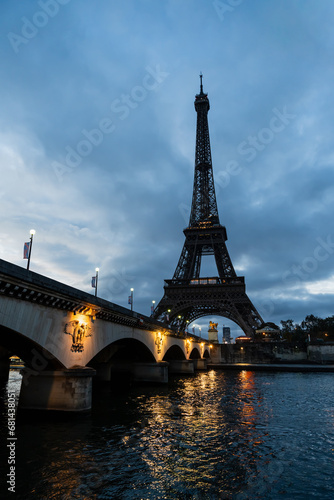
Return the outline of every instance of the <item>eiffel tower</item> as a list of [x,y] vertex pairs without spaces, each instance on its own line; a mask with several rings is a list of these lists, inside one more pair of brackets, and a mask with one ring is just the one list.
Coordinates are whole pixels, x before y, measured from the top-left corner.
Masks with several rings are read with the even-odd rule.
[[[225,243],[227,239],[226,228],[220,224],[216,199],[213,174],[207,112],[210,108],[208,95],[203,92],[202,73],[200,79],[200,93],[196,95],[194,104],[197,115],[195,166],[194,182],[192,204],[189,225],[184,231],[185,241],[173,278],[165,280],[164,293],[163,297],[153,312],[153,317],[181,329],[185,329],[187,324],[202,316],[215,315],[226,317],[234,322],[249,336],[253,336],[255,329],[260,327],[263,321],[260,315],[246,294],[244,277],[236,274]],[[214,255],[218,276],[212,277],[200,277],[202,255]]]

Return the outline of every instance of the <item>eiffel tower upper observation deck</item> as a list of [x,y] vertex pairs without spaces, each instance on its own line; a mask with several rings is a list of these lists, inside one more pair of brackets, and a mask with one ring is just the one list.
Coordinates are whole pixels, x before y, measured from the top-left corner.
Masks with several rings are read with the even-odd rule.
[[[227,234],[225,227],[220,224],[215,192],[212,164],[208,120],[208,112],[210,108],[208,96],[203,90],[202,75],[200,75],[200,93],[195,96],[195,109],[197,113],[197,120],[195,166],[193,194],[189,226],[184,230],[185,242],[172,280],[165,280],[164,295],[152,315],[175,326],[179,325],[183,327],[200,316],[218,315],[231,319],[248,335],[252,336],[254,331],[264,322],[246,294],[245,289],[244,277],[237,276],[226,247]],[[200,277],[202,255],[214,255],[218,276],[210,277]]]

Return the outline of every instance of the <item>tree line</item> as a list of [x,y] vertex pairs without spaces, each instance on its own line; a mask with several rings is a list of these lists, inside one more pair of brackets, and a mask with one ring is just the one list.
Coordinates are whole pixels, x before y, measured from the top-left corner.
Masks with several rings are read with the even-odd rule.
[[321,341],[334,341],[334,316],[328,317],[324,319],[311,314],[305,317],[305,319],[299,324],[290,319],[281,322],[281,337],[291,342],[296,341],[302,341],[310,339],[312,342],[318,339]]

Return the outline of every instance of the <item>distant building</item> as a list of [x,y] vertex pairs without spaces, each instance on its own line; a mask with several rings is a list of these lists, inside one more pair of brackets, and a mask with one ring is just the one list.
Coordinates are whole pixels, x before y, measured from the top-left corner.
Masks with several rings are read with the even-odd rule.
[[280,330],[278,326],[273,323],[266,323],[262,325],[262,328],[256,330],[256,339],[265,342],[263,341],[268,342],[280,340],[281,336],[280,335]]
[[231,334],[230,327],[223,327],[223,343],[231,343]]
[[243,343],[248,343],[253,341],[253,338],[252,337],[248,337],[243,335],[243,336],[236,337],[235,341],[237,345],[238,344]]

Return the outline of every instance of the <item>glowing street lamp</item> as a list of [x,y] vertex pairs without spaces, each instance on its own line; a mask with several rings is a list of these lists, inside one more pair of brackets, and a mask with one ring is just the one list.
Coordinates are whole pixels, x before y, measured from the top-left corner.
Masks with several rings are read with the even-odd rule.
[[151,312],[151,316],[153,316],[154,311],[155,307],[155,300],[152,300]]
[[133,311],[133,296],[134,288],[131,288],[130,290],[131,294],[128,299],[128,303],[131,304],[131,311]]

